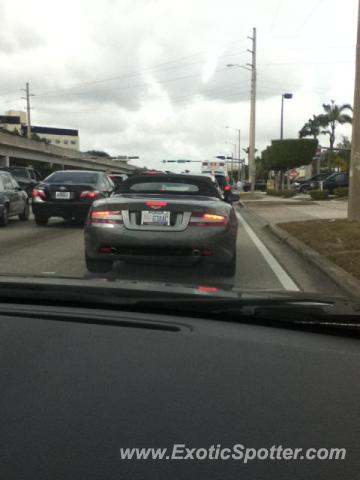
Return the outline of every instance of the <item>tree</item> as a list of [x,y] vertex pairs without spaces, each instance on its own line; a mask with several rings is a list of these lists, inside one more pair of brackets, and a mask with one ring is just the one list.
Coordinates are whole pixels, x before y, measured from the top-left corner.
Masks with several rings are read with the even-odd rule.
[[321,134],[329,135],[330,147],[330,151],[333,152],[335,142],[336,138],[336,128],[338,124],[352,124],[352,116],[345,112],[352,111],[352,107],[350,104],[336,105],[333,99],[330,104],[323,104],[324,113],[318,116],[319,121],[322,128]]
[[99,150],[91,150],[86,152],[84,152],[90,155],[100,157],[104,157],[108,158],[111,156],[107,152]]
[[258,180],[267,179],[268,177],[270,168],[269,168],[267,160],[266,151],[263,151],[261,157],[257,156],[255,159],[256,165],[256,179]]
[[316,151],[319,142],[315,139],[288,139],[286,140],[274,140],[271,142],[271,146],[262,152],[262,158],[264,165],[269,170],[273,170],[281,173],[282,181],[282,187],[284,184],[284,173],[286,171],[303,165],[307,165],[311,163]]
[[351,153],[351,142],[348,137],[342,135],[342,141],[336,144],[336,153],[334,153],[334,157],[332,161],[332,167],[336,167],[338,170],[349,172]]
[[311,118],[307,121],[299,132],[299,138],[303,138],[311,136],[315,139],[320,135],[321,131],[321,126],[319,116],[313,115],[313,118]]

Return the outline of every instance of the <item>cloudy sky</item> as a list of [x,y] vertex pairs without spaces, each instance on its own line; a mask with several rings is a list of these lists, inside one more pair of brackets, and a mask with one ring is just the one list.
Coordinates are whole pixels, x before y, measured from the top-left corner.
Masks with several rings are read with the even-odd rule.
[[[232,152],[231,142],[236,142],[236,132],[225,127],[241,128],[243,148],[248,145],[250,74],[246,69],[225,67],[229,63],[244,65],[251,60],[247,49],[252,46],[247,38],[256,26],[258,34],[258,89],[256,146],[260,151],[273,139],[279,136],[281,94],[289,91],[295,96],[285,104],[285,137],[295,137],[305,121],[315,113],[320,113],[323,102],[352,103],[357,15],[357,0],[253,0],[249,3],[242,0],[66,0],[58,2],[46,0],[1,0],[0,59],[1,69],[0,92],[0,110],[25,109],[20,90],[28,80],[33,94],[33,124],[80,129],[81,150],[101,149],[115,155],[140,155],[139,165],[158,167],[162,159],[182,158],[200,160]],[[349,127],[338,129],[338,140],[344,134],[350,135]],[[321,138],[321,143],[326,146],[328,138]]]

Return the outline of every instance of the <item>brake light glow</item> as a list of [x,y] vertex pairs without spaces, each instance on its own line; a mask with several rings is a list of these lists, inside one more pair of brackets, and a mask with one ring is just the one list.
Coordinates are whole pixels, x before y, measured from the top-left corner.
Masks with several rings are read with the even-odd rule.
[[44,191],[42,190],[34,189],[32,192],[32,197],[34,198],[38,197],[36,198],[46,198],[46,195]]
[[215,222],[220,221],[220,222],[224,221],[225,217],[221,215],[213,214],[205,214],[204,213],[203,218],[209,221],[211,221]]
[[99,193],[98,191],[84,191],[80,193],[80,198],[89,198],[93,199],[97,197]]
[[227,185],[224,187],[224,191],[227,192],[231,191],[231,186]]
[[93,211],[92,213],[91,211],[90,219],[91,223],[102,224],[112,224],[110,225],[118,224],[122,224],[123,222],[122,216],[120,211]]
[[210,293],[219,291],[219,289],[215,287],[198,286],[197,289],[198,290],[204,292]]
[[146,201],[146,206],[151,207],[164,207],[168,205],[168,203],[167,202],[157,201],[148,201],[147,203]]
[[229,220],[227,216],[213,213],[207,213],[203,214],[192,214],[190,221],[190,226],[209,227],[222,227],[227,225]]

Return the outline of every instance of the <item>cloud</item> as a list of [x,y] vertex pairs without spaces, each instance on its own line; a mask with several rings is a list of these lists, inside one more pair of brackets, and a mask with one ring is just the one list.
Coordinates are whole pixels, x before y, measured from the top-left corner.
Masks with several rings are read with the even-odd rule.
[[[333,97],[340,102],[352,102],[353,92],[356,0],[349,0],[339,8],[336,0],[330,0],[318,10],[311,0],[282,3],[277,11],[278,0],[257,0],[245,5],[235,0],[207,0],[172,2],[165,0],[77,0],[64,0],[55,11],[53,2],[35,0],[31,2],[3,0],[0,6],[0,14],[3,20],[0,35],[0,57],[2,64],[2,83],[0,93],[0,107],[4,109],[25,107],[19,91],[28,80],[35,96],[32,100],[34,123],[80,129],[82,147],[108,149],[111,153],[140,155],[144,161],[159,164],[164,157],[190,156],[198,160],[229,150],[224,141],[236,141],[236,133],[225,129],[226,124],[242,129],[242,145],[248,145],[250,73],[243,69],[225,67],[229,62],[244,65],[250,61],[248,36],[254,24],[258,27],[257,145],[260,150],[273,138],[278,137],[281,94],[287,91],[294,93],[294,98],[285,104],[286,135],[296,136],[303,123],[313,114],[321,110],[321,104]],[[336,39],[328,35],[336,30]]]

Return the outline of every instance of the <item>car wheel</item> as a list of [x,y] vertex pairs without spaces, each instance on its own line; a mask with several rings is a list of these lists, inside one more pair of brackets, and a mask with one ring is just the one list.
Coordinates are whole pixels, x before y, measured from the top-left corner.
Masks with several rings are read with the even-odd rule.
[[309,192],[309,188],[308,186],[304,186],[300,188],[300,193],[305,194],[307,194]]
[[8,224],[9,220],[9,206],[7,205],[4,206],[3,212],[0,218],[0,225],[1,227],[5,227]]
[[236,256],[235,253],[232,259],[229,263],[220,264],[216,265],[216,270],[221,276],[230,277],[235,275],[236,271]]
[[28,221],[30,216],[30,207],[28,202],[26,202],[23,213],[22,212],[19,216],[19,219],[22,221]]
[[41,215],[35,215],[35,221],[36,225],[41,226],[46,226],[48,222],[49,218],[45,216]]
[[88,256],[85,256],[85,261],[87,269],[92,273],[106,273],[111,271],[112,269],[113,262],[109,260],[102,260],[89,258]]

